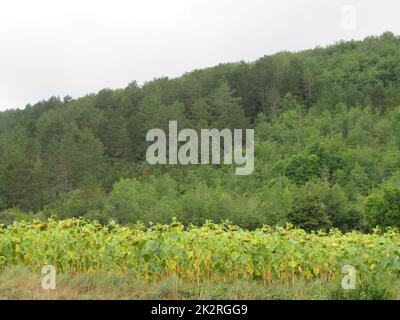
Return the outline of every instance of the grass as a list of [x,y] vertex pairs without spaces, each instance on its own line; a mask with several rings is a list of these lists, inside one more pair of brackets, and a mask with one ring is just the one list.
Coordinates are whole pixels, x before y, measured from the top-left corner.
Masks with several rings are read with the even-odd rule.
[[0,272],[0,299],[11,299],[15,300],[22,299],[44,300],[83,299],[163,299],[233,299],[263,299],[382,299],[400,299],[400,283],[389,281],[383,283],[378,280],[361,284],[359,289],[353,290],[344,290],[337,283],[325,283],[318,281],[299,281],[294,283],[274,282],[265,287],[261,282],[240,280],[228,283],[208,282],[196,283],[185,281],[173,276],[157,282],[148,282],[136,279],[130,274],[116,275],[105,273],[79,274],[57,274],[57,288],[53,290],[43,290],[41,284],[42,274],[33,272],[25,267],[9,267]]

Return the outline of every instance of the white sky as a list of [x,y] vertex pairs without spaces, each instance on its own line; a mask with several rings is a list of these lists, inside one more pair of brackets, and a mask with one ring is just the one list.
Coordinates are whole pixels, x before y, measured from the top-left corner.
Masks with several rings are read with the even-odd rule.
[[[361,39],[369,35],[376,35],[388,30],[400,35],[400,0],[394,0],[241,0],[140,0],[0,0],[0,109],[20,107],[54,96],[63,97],[68,94],[77,97],[108,87],[115,88],[125,87],[131,80],[144,81],[163,76],[175,77],[193,69],[212,66],[221,62],[252,61],[264,55],[284,50],[301,50],[329,44],[341,39]],[[355,20],[351,11],[342,11],[345,5],[355,5]]]

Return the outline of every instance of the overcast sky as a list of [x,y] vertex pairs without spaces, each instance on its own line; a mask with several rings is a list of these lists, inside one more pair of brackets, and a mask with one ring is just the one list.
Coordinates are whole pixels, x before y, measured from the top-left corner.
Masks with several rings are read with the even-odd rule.
[[98,91],[103,88],[122,88],[134,79],[140,83],[161,76],[174,77],[191,70],[215,65],[221,62],[252,61],[264,55],[286,50],[294,51],[332,43],[341,39],[361,39],[369,35],[376,35],[388,30],[400,35],[400,0],[347,0],[189,0],[34,0],[0,0],[0,109],[20,107],[54,96],[64,97],[68,94],[75,97]]

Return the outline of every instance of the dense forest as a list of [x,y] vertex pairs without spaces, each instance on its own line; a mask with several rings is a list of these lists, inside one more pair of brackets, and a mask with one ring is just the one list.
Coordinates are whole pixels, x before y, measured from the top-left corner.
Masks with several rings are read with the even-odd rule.
[[[168,222],[174,217],[185,224],[200,224],[208,219],[218,222],[228,220],[244,228],[252,229],[264,225],[283,225],[289,222],[306,230],[331,228],[369,230],[377,226],[400,226],[400,37],[388,32],[380,36],[367,38],[362,41],[339,42],[331,46],[298,52],[283,52],[263,57],[254,62],[228,63],[188,73],[173,79],[161,78],[139,85],[134,80],[126,88],[117,90],[105,89],[78,99],[53,97],[20,110],[0,112],[0,223],[9,223],[14,220],[55,215],[60,218],[81,217],[107,222],[110,218],[122,224]],[[250,176],[236,176],[232,165],[178,165],[150,166],[145,159],[147,130],[154,128],[168,128],[168,120],[177,120],[180,128],[255,128],[255,170]]]

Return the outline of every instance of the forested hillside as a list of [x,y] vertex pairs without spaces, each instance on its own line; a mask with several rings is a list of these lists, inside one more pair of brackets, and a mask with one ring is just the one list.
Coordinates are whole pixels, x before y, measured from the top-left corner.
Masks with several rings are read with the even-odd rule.
[[[0,222],[8,223],[15,219],[26,219],[56,214],[59,218],[82,217],[106,222],[111,218],[123,224],[158,222],[167,223],[174,217],[186,224],[200,224],[208,218],[218,222],[228,219],[242,227],[253,229],[264,224],[272,225],[290,222],[306,230],[330,228],[369,230],[376,226],[400,226],[400,37],[388,32],[378,37],[370,37],[362,41],[341,42],[327,47],[294,53],[283,52],[261,58],[254,62],[230,63],[188,73],[176,79],[159,78],[140,86],[134,81],[125,88],[117,90],[105,89],[78,99],[54,97],[23,109],[0,112]],[[148,144],[144,139],[148,130],[154,128],[168,129],[168,120],[177,120],[180,128],[255,128],[255,171],[250,176],[235,176],[233,166],[181,165],[149,166],[144,157]]]

